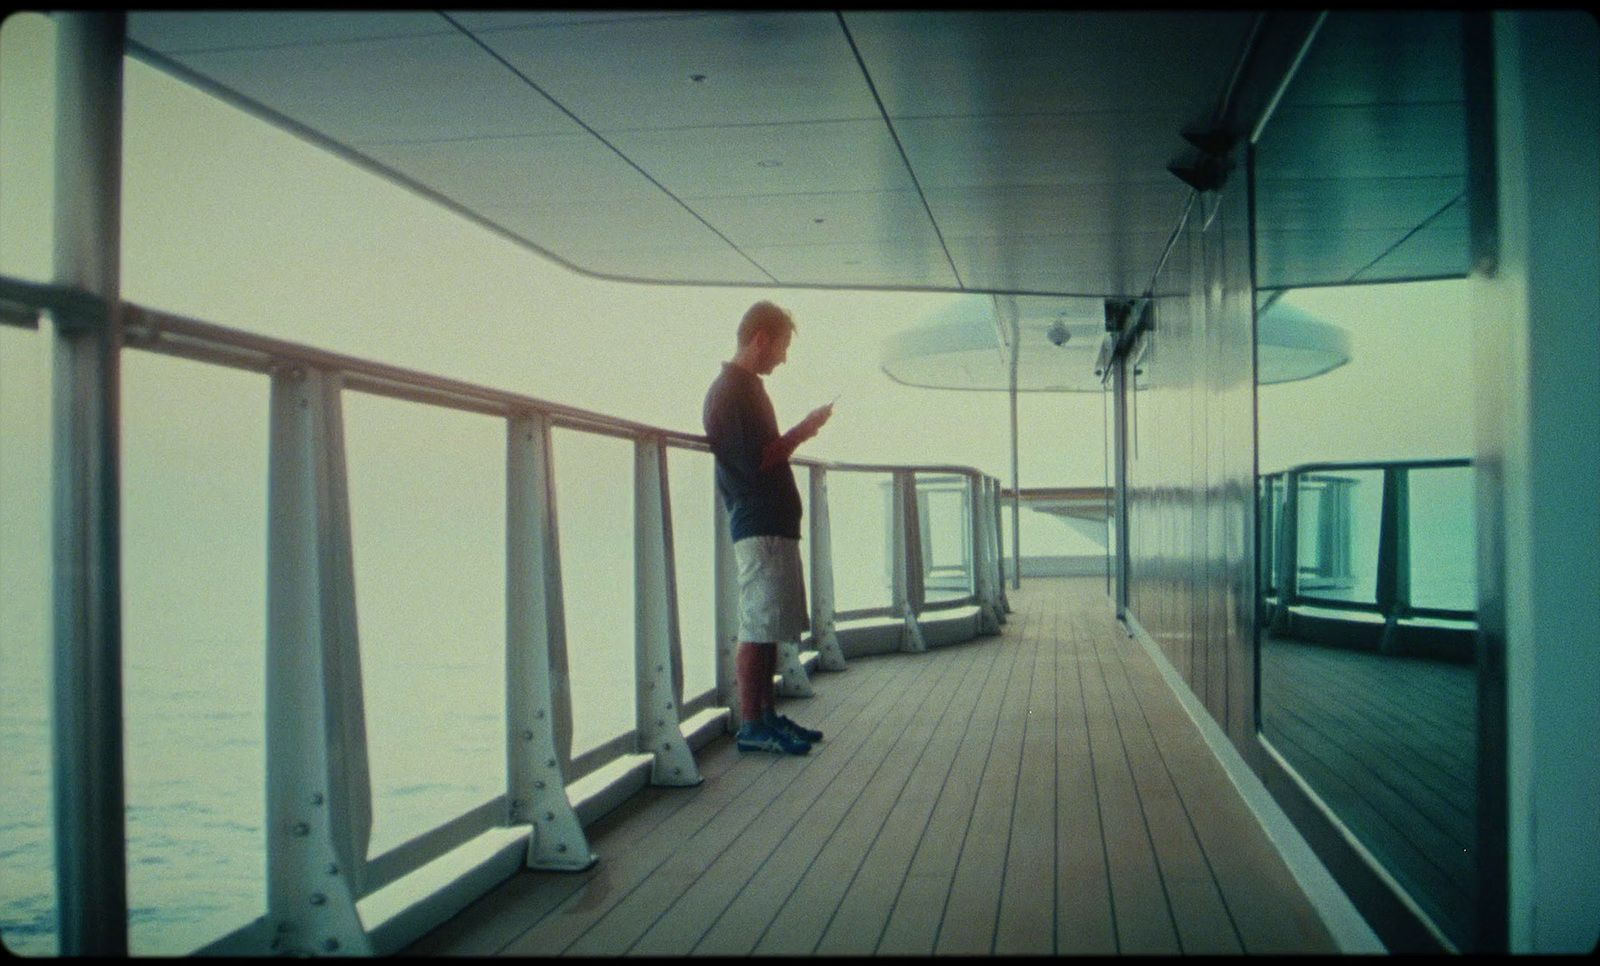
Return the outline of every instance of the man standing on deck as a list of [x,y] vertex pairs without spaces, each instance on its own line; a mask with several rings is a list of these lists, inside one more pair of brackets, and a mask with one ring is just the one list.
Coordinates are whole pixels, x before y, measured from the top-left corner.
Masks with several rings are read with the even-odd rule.
[[814,436],[831,415],[831,404],[812,411],[788,433],[779,434],[773,406],[760,379],[784,362],[796,327],[790,314],[769,301],[758,302],[746,312],[737,330],[737,352],[710,387],[704,403],[703,422],[715,459],[715,478],[729,516],[740,587],[739,644],[735,665],[742,723],[735,739],[739,750],[805,755],[823,735],[776,713],[774,681],[778,641],[798,640],[809,624],[799,545],[802,504],[788,458],[800,444]]

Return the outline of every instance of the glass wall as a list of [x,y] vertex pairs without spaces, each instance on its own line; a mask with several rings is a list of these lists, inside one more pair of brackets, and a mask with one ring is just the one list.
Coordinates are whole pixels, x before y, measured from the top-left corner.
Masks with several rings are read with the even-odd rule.
[[716,687],[716,609],[713,457],[709,454],[674,447],[668,449],[668,479],[680,639],[683,659],[683,696],[685,701]]
[[635,693],[634,444],[628,440],[556,428],[551,443],[569,675],[573,716],[572,753],[575,757],[635,728],[637,711],[632,700],[614,701],[615,696]]
[[376,856],[505,791],[505,566],[506,432],[503,420],[349,391],[343,394],[355,584],[373,804],[370,855]]
[[265,913],[264,773],[267,381],[253,374],[140,353],[124,353],[122,367],[123,434],[122,447],[123,676],[129,948],[136,955],[180,955]]
[[923,550],[924,598],[929,603],[966,597],[974,593],[973,576],[968,560],[972,545],[972,529],[968,480],[963,476],[942,476],[919,474],[916,481]]
[[888,473],[832,471],[827,474],[829,519],[834,563],[835,608],[838,612],[889,607],[892,602],[892,577],[890,561],[892,478]]
[[1381,867],[1445,948],[1470,949],[1474,941],[1477,772],[1473,492],[1472,336],[1467,290],[1467,150],[1462,16],[1458,13],[1331,12],[1253,149],[1251,171],[1257,291],[1258,585],[1260,589],[1259,732],[1341,828]]

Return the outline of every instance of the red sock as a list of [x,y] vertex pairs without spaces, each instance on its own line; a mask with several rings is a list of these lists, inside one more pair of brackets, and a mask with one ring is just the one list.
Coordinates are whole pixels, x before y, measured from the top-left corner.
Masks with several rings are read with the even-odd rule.
[[774,650],[770,647],[750,642],[740,643],[736,656],[736,677],[741,717],[743,721],[756,721],[762,717],[763,703],[762,673],[765,665],[764,652]]
[[777,668],[777,644],[765,644],[760,647],[762,663],[759,679],[760,683],[759,696],[763,715],[775,714],[775,676]]

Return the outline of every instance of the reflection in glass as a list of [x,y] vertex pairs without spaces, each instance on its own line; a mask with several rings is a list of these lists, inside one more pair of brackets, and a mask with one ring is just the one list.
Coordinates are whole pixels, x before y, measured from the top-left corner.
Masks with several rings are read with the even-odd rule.
[[1277,303],[1343,329],[1351,345],[1348,362],[1311,378],[1257,387],[1258,466],[1259,704],[1261,736],[1451,947],[1471,949],[1475,926],[1476,777],[1475,558],[1472,492],[1471,343],[1467,302],[1466,155],[1459,13],[1331,12],[1254,148],[1251,165],[1258,319]]

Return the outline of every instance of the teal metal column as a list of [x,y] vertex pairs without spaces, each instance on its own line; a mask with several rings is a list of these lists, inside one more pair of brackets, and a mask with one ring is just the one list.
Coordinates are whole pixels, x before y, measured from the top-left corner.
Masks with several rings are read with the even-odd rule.
[[54,281],[91,296],[103,309],[81,316],[55,312],[53,427],[53,776],[56,872],[61,956],[127,956],[126,838],[123,736],[120,551],[120,325],[119,296],[122,73],[125,14],[108,12],[56,14],[57,95]]
[[974,583],[973,590],[979,609],[979,634],[999,634],[1002,619],[999,609],[991,568],[992,542],[990,531],[991,512],[987,479],[978,473],[968,477],[972,532],[970,565]]
[[1406,615],[1410,607],[1410,579],[1408,471],[1400,467],[1385,467],[1384,476],[1375,595],[1376,604],[1386,620],[1379,647],[1381,653],[1392,653],[1397,647],[1396,637],[1398,620]]

